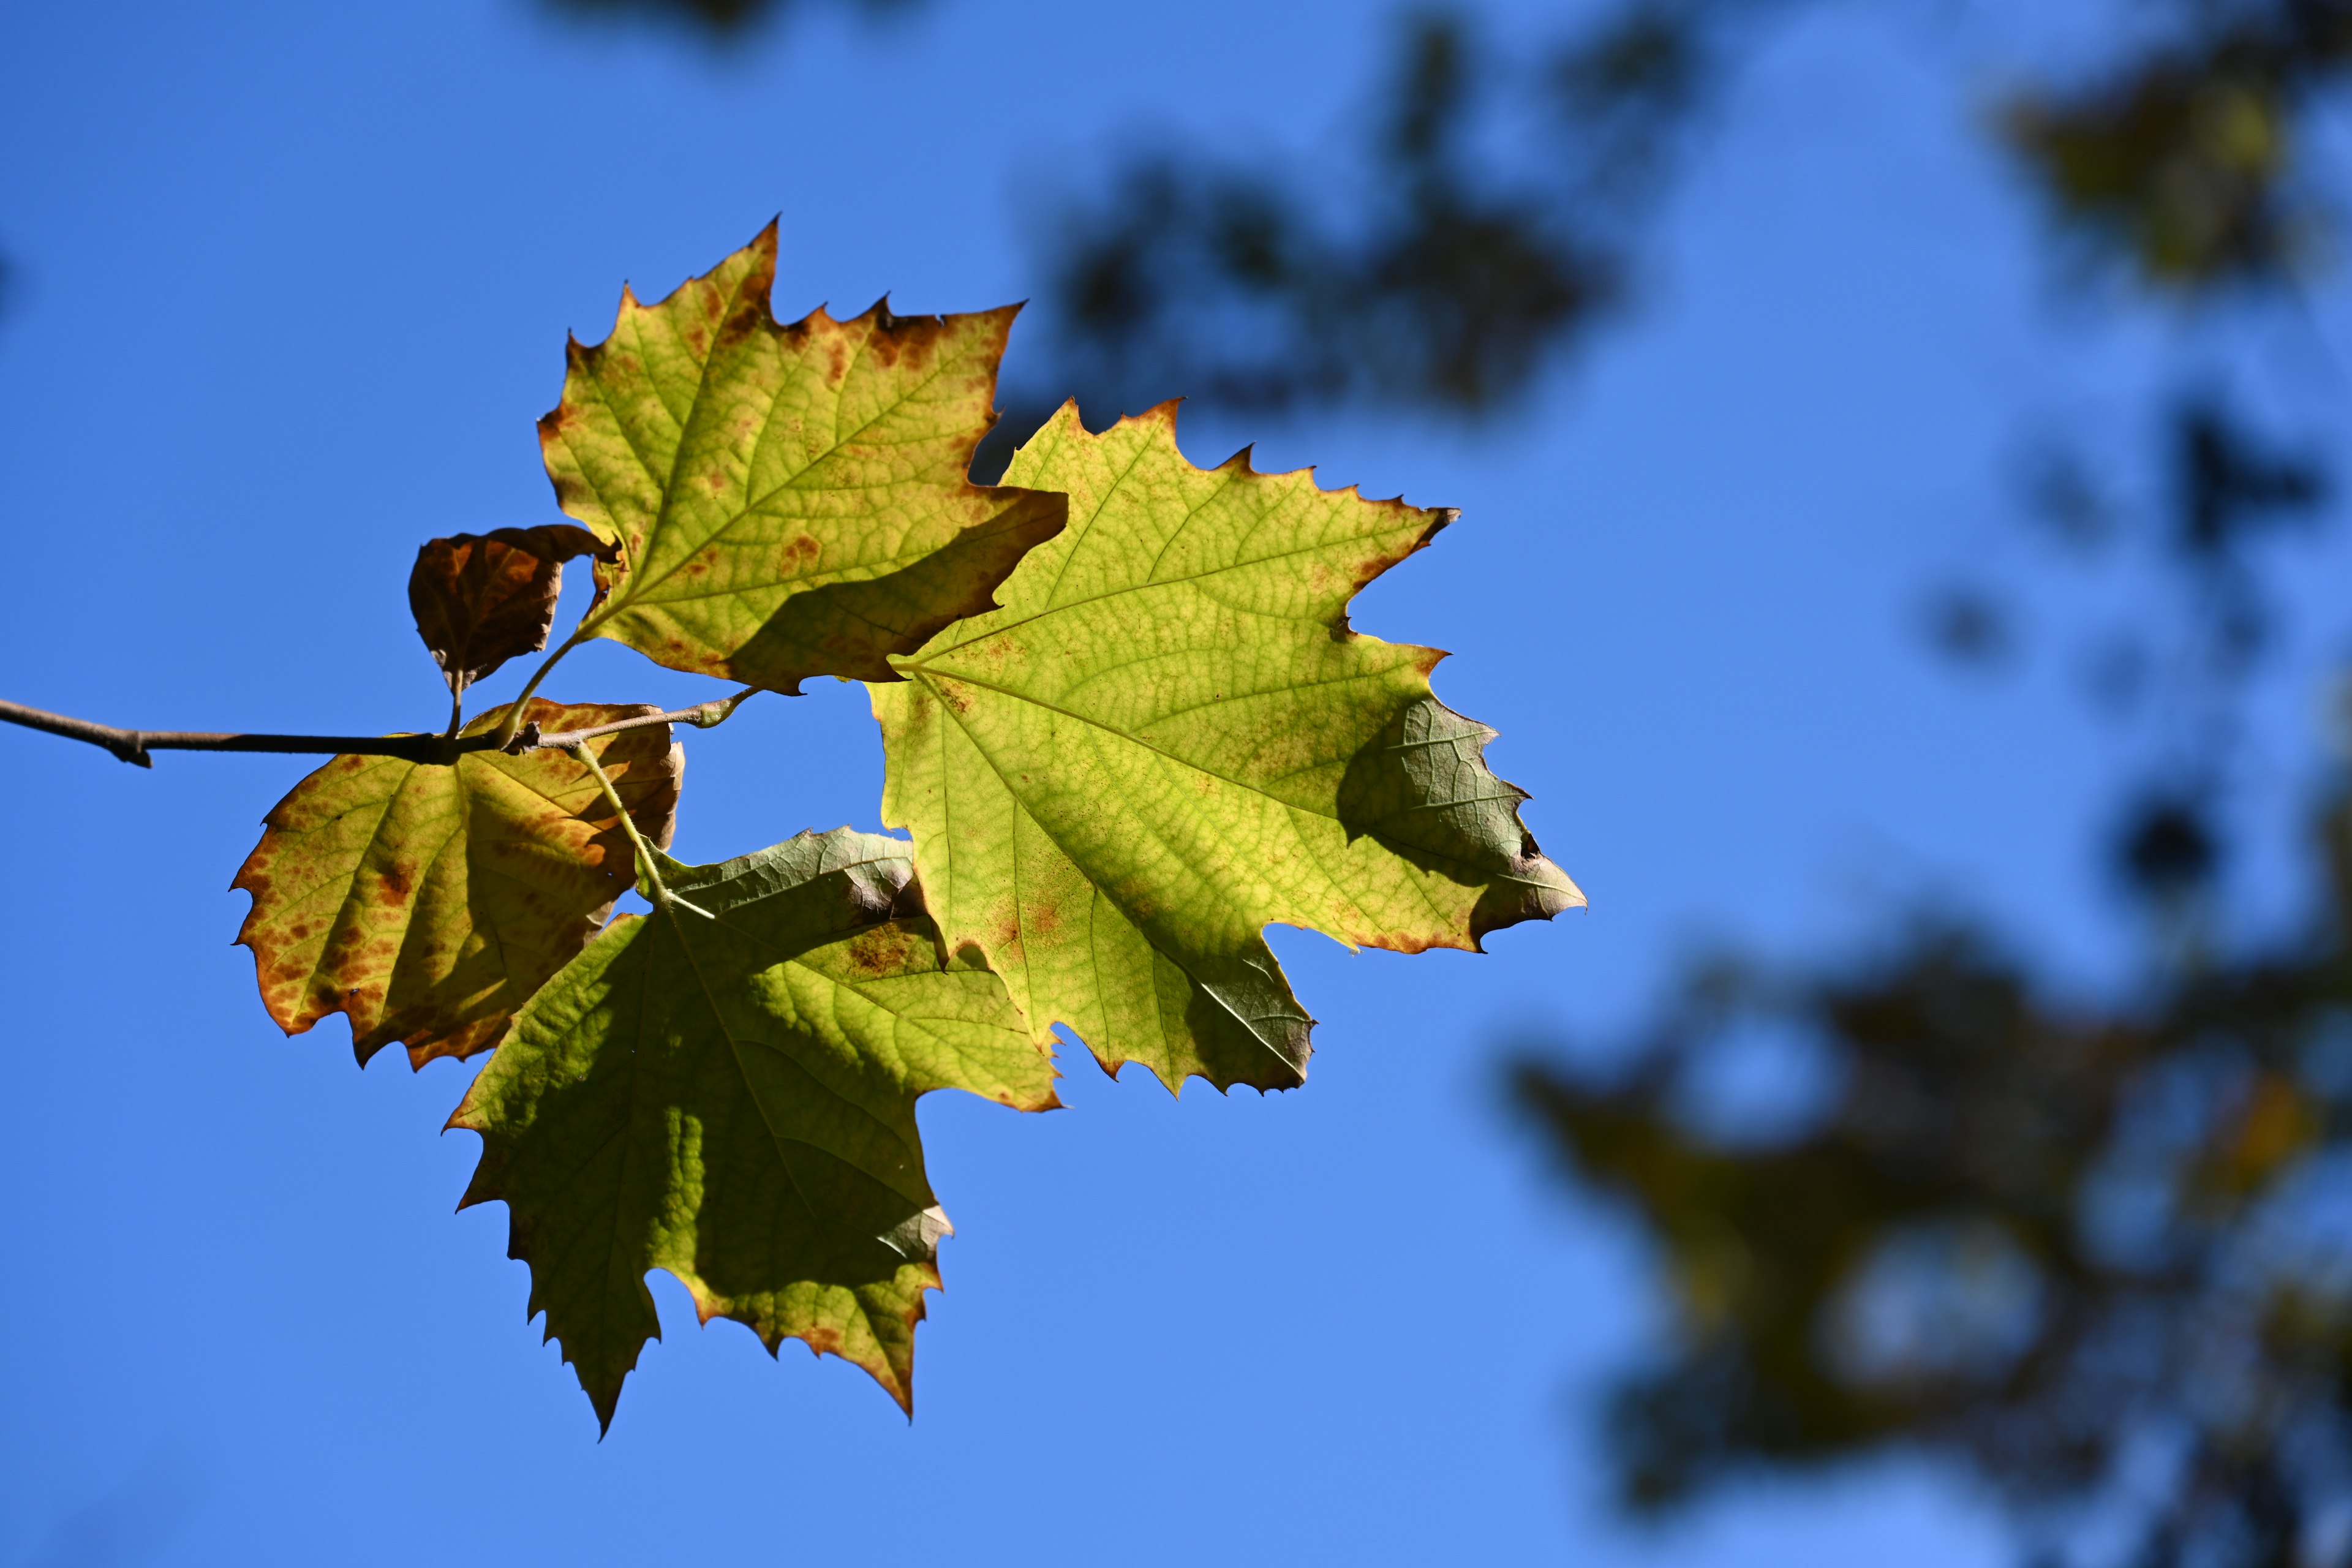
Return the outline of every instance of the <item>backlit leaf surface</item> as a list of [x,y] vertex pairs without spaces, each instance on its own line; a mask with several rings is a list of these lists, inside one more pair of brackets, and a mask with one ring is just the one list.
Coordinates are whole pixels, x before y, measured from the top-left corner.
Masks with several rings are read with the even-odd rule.
[[1316,489],[1310,473],[1255,474],[1243,454],[1212,472],[1194,468],[1177,449],[1172,403],[1091,436],[1068,405],[1015,457],[1007,479],[1070,495],[1068,530],[1028,556],[1001,591],[1002,608],[951,627],[896,666],[905,682],[871,689],[887,753],[885,820],[912,830],[927,901],[950,943],[978,945],[1044,1039],[1056,1022],[1072,1026],[1108,1067],[1141,1060],[1172,1088],[1189,1075],[1267,1089],[1302,1079],[1310,1028],[1260,932],[1276,921],[1388,949],[1475,948],[1482,932],[1584,901],[1519,824],[1520,792],[1486,771],[1481,753],[1492,732],[1438,704],[1426,679],[1442,654],[1352,634],[1345,609],[1356,590],[1426,542],[1453,514]]
[[599,570],[609,595],[583,624],[591,634],[620,640],[663,664],[790,693],[811,674],[890,679],[887,655],[909,651],[955,618],[981,610],[1023,552],[1060,529],[1066,508],[1059,495],[971,485],[965,476],[974,447],[992,425],[995,377],[1014,309],[943,317],[896,318],[879,304],[849,322],[822,311],[783,326],[770,312],[777,243],[772,225],[750,246],[651,307],[625,293],[612,334],[593,348],[572,342],[562,402],[540,423],[544,458],[564,510],[620,549],[620,563]]
[[788,1335],[860,1365],[910,1411],[913,1335],[927,1289],[937,1288],[936,1239],[950,1229],[924,1174],[914,1102],[930,1089],[961,1088],[1024,1110],[1053,1106],[1052,1071],[994,975],[966,961],[941,967],[902,840],[838,829],[708,868],[659,860],[669,889],[698,909],[620,917],[529,1005],[451,1122],[482,1134],[484,1152],[465,1202],[505,1201],[510,1212],[510,1254],[531,1266],[531,1300],[607,1426],[625,1378],[659,1326],[645,1274],[665,1268],[688,1287],[705,1321],[722,1315],[750,1324],[772,1352]]
[[[361,1062],[386,1045],[404,1042],[415,1067],[437,1056],[465,1057],[494,1045],[516,1009],[583,947],[633,875],[633,854],[620,823],[592,776],[564,751],[534,751],[517,755],[476,751],[446,766],[374,756],[340,755],[303,780],[266,816],[266,833],[232,883],[254,899],[236,941],[253,950],[264,1005],[288,1034],[302,1032],[331,1012],[347,1013]],[[667,843],[677,802],[683,755],[663,725],[617,732],[590,744],[647,837]],[[534,700],[525,715],[551,733],[658,712],[642,706],[563,706]],[[466,734],[495,729],[505,709],[478,716]]]

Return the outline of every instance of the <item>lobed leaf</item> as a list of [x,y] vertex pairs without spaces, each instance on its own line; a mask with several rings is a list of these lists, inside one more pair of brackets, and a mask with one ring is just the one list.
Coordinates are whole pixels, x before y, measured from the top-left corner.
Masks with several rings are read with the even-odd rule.
[[1426,678],[1442,654],[1353,634],[1345,609],[1357,589],[1426,542],[1454,514],[1316,489],[1310,472],[1256,474],[1243,453],[1213,472],[1195,468],[1178,451],[1171,403],[1091,436],[1069,404],[1013,460],[1009,479],[1069,493],[1069,529],[1028,556],[1002,588],[1003,607],[952,627],[894,666],[905,683],[871,688],[887,755],[885,821],[913,830],[921,882],[948,943],[977,945],[1044,1040],[1056,1022],[1071,1026],[1108,1069],[1140,1060],[1174,1089],[1189,1075],[1270,1089],[1302,1082],[1310,1027],[1260,932],[1277,921],[1384,949],[1475,948],[1483,932],[1584,902],[1518,821],[1523,793],[1492,775],[1481,758],[1491,731],[1438,704]]
[[561,524],[435,538],[420,548],[409,582],[409,601],[419,635],[441,668],[454,698],[511,658],[545,647],[561,589],[561,563],[584,554],[609,553],[609,548],[585,529]]
[[[291,1036],[334,1011],[347,1014],[361,1063],[388,1044],[404,1043],[414,1067],[439,1056],[467,1057],[495,1045],[515,1010],[585,945],[634,873],[628,837],[593,778],[566,752],[467,752],[450,766],[356,754],[337,757],[304,779],[265,817],[266,832],[231,884],[254,900],[236,941],[253,950],[262,997],[273,1019]],[[589,742],[644,835],[667,843],[673,823],[684,759],[666,724],[616,732]],[[644,706],[563,706],[534,700],[525,716],[552,733],[656,713]],[[479,734],[497,727],[504,708],[479,715],[463,732]]]
[[844,828],[707,868],[658,862],[669,891],[696,907],[619,918],[527,1005],[450,1122],[483,1136],[482,1159],[463,1202],[509,1204],[511,1255],[531,1267],[530,1313],[541,1312],[605,1426],[645,1342],[660,1332],[646,1272],[663,1268],[688,1287],[703,1321],[726,1316],[751,1326],[772,1353],[788,1336],[860,1365],[911,1413],[912,1340],[926,1289],[937,1288],[936,1239],[950,1230],[924,1174],[914,1101],[929,1089],[958,1087],[1026,1110],[1054,1106],[1051,1060],[1032,1044],[999,979],[966,960],[941,965],[902,841]]
[[612,335],[594,348],[571,343],[563,400],[540,424],[544,458],[563,510],[618,549],[619,562],[598,572],[608,595],[583,623],[583,633],[617,639],[667,666],[791,693],[812,674],[889,680],[888,654],[909,652],[954,619],[980,611],[1024,552],[1061,529],[1066,506],[1058,494],[971,485],[965,476],[974,448],[992,425],[995,376],[1015,308],[950,317],[896,318],[882,303],[845,323],[819,311],[783,326],[770,312],[777,243],[772,223],[750,246],[649,308],[625,291]]

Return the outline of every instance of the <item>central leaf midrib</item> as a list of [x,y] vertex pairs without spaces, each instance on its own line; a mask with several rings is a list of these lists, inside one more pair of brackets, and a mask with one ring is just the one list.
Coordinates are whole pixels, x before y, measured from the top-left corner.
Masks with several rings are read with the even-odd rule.
[[[787,1140],[776,1128],[757,1094],[751,1090],[749,1076],[743,1065],[740,1045],[729,1026],[716,995],[706,976],[677,914],[666,911],[662,918],[667,921],[720,1037],[727,1042],[730,1058],[735,1064],[746,1095],[767,1131],[788,1181],[819,1234],[824,1229],[823,1216],[802,1186],[781,1146]],[[730,922],[729,928],[742,935],[741,928]],[[698,1224],[704,1205],[697,1202]],[[803,1140],[793,1139],[788,1141],[806,1143]]]

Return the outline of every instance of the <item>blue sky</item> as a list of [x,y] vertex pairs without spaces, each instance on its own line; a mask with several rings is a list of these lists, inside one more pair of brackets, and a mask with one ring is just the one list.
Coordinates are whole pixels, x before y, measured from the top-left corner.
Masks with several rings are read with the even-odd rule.
[[[1695,941],[1731,935],[1786,952],[1870,928],[1912,894],[1963,900],[2095,979],[2124,955],[2091,839],[2122,763],[2074,696],[2066,633],[2105,613],[2095,587],[2051,586],[2030,606],[2028,666],[2006,684],[1956,679],[1919,652],[1913,611],[1937,575],[2018,551],[2003,467],[2038,426],[2072,419],[2134,441],[2150,388],[2190,363],[2341,425],[2352,314],[2340,284],[2314,296],[2310,323],[2190,322],[2069,302],[2021,192],[1978,132],[1985,92],[2057,40],[2028,5],[1832,6],[1786,31],[1745,74],[1656,233],[1642,306],[1521,413],[1474,432],[1401,416],[1185,423],[1197,461],[1255,440],[1259,463],[1464,510],[1463,521],[1358,602],[1360,630],[1452,648],[1439,694],[1502,731],[1489,760],[1536,796],[1527,819],[1593,908],[1495,938],[1489,956],[1350,954],[1313,935],[1273,934],[1319,1031],[1309,1085],[1285,1097],[1164,1091],[1068,1061],[1067,1111],[1030,1119],[946,1095],[924,1106],[932,1177],[958,1226],[921,1347],[913,1426],[855,1370],[694,1321],[683,1290],[656,1279],[665,1321],[602,1445],[585,1399],[532,1325],[499,1207],[451,1214],[478,1143],[438,1131],[471,1067],[352,1066],[341,1022],[284,1040],[259,1007],[228,881],[299,761],[173,755],[149,773],[32,732],[2,732],[16,889],[0,913],[12,1104],[0,1195],[12,1260],[0,1322],[0,1564],[822,1561],[849,1553],[965,1563],[2004,1563],[2000,1525],[1956,1483],[1899,1466],[1803,1491],[1747,1491],[1658,1534],[1611,1520],[1578,1397],[1649,1328],[1655,1294],[1628,1234],[1551,1190],[1496,1103],[1498,1042],[1512,1028],[1624,1021]],[[1029,5],[949,0],[878,27],[816,11],[735,58],[656,33],[557,26],[520,0],[187,6],[0,1],[0,242],[18,273],[0,336],[0,449],[10,550],[0,696],[133,726],[339,731],[434,726],[446,700],[405,614],[406,566],[426,536],[555,519],[531,425],[558,394],[564,332],[601,337],[624,279],[650,300],[782,216],[779,309],[974,310],[1033,292],[1041,216],[1121,147],[1182,133],[1265,158],[1335,156],[1381,49],[1386,13],[1351,5]],[[877,826],[881,753],[860,691],[829,684],[693,737],[678,853],[715,860],[813,826]],[[2284,558],[2295,632],[2262,700],[2265,800],[2305,788],[2347,561],[2343,542]],[[698,700],[706,688],[603,643],[567,661],[553,694],[579,700]],[[2275,842],[2254,871],[2257,909],[2292,899]],[[1555,6],[1487,6],[1498,27]]]

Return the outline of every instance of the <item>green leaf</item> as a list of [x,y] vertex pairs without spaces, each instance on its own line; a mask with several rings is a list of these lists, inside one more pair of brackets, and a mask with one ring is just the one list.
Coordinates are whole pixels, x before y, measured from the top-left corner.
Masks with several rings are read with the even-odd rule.
[[695,907],[618,919],[530,1002],[451,1121],[483,1136],[483,1157],[463,1202],[506,1201],[510,1212],[510,1254],[532,1268],[531,1313],[541,1312],[607,1427],[624,1380],[659,1326],[645,1273],[665,1268],[688,1287],[704,1321],[721,1315],[750,1324],[772,1353],[789,1335],[862,1366],[911,1413],[912,1339],[927,1289],[937,1288],[936,1240],[950,1229],[924,1175],[914,1102],[930,1089],[961,1088],[1024,1110],[1053,1107],[1052,1064],[1031,1042],[997,977],[964,959],[941,966],[902,841],[841,828],[708,868],[658,859],[668,889]]
[[585,554],[609,552],[610,548],[587,531],[569,525],[545,525],[528,529],[500,529],[485,535],[462,534],[432,540],[420,549],[409,580],[409,599],[417,629],[456,697],[516,656],[544,648],[561,589],[561,563]]
[[1357,589],[1422,545],[1454,514],[1317,489],[1310,473],[1255,474],[1243,453],[1214,471],[1196,469],[1177,450],[1173,403],[1091,436],[1068,405],[1014,458],[1008,478],[1070,494],[1069,530],[1026,559],[1002,590],[1003,608],[951,628],[895,666],[906,683],[871,689],[887,753],[885,820],[912,829],[928,903],[950,943],[977,945],[1044,1039],[1057,1021],[1074,1028],[1108,1068],[1140,1060],[1173,1089],[1188,1075],[1268,1089],[1302,1081],[1311,1021],[1294,999],[1260,931],[1277,921],[1381,948],[1477,947],[1482,932],[1583,903],[1572,882],[1542,856],[1517,816],[1523,794],[1486,771],[1481,754],[1491,731],[1438,704],[1425,679],[1442,654],[1352,634],[1345,608]]
[[[254,900],[236,941],[253,950],[263,1003],[289,1036],[338,1011],[347,1014],[360,1062],[393,1042],[405,1043],[414,1067],[439,1056],[465,1057],[495,1045],[515,1010],[584,946],[618,895],[631,886],[633,857],[625,834],[593,778],[567,752],[540,750],[513,756],[482,750],[443,766],[374,756],[340,755],[304,779],[267,815],[265,834],[232,883]],[[684,756],[664,724],[613,733],[589,743],[646,836],[666,843],[673,823]],[[656,708],[530,702],[525,716],[551,733],[651,715]],[[464,733],[494,730],[505,709],[479,715]]]
[[650,308],[625,292],[612,335],[594,348],[571,343],[563,401],[540,423],[543,453],[562,509],[620,550],[620,563],[598,571],[608,595],[583,623],[583,633],[617,639],[665,665],[792,693],[811,674],[891,679],[886,656],[911,650],[952,620],[980,611],[1024,552],[1061,529],[1066,508],[1061,496],[970,484],[965,474],[974,448],[992,425],[995,376],[1015,308],[947,317],[897,318],[882,303],[845,323],[819,311],[786,327],[770,313],[777,241],[773,224],[750,246]]

